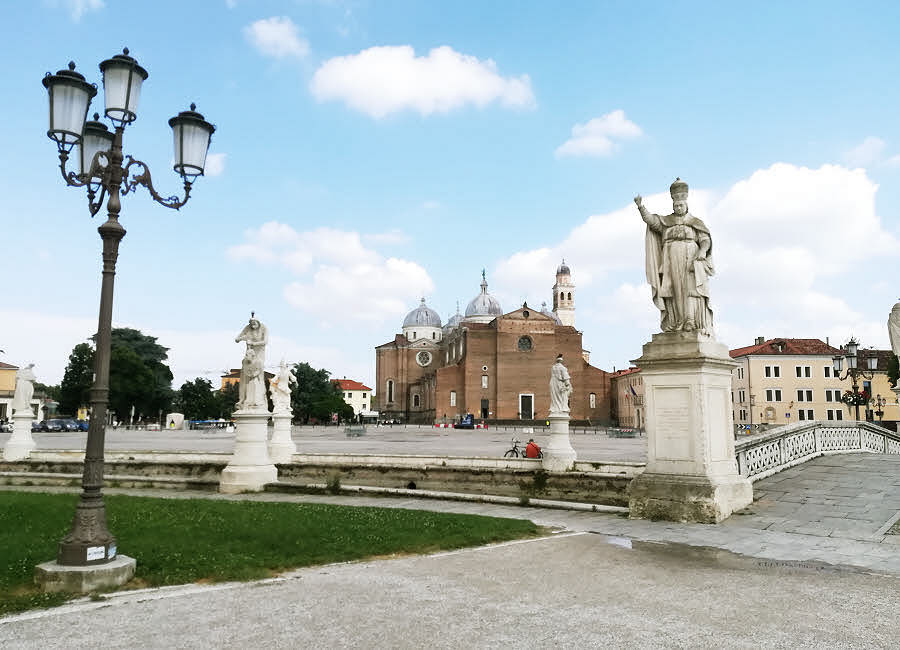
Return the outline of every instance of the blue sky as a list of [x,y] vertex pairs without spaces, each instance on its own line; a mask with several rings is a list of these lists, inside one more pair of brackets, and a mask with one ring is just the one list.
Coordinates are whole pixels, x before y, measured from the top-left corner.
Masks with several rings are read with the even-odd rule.
[[[19,26],[0,43],[5,62],[5,153],[0,158],[5,299],[0,309],[0,361],[35,364],[42,380],[59,381],[70,349],[96,329],[101,245],[81,190],[64,187],[47,129],[47,97],[40,78],[74,60],[90,81],[101,82],[96,64],[127,47],[148,71],[136,122],[125,131],[125,150],[148,163],[159,192],[178,192],[167,119],[192,103],[216,126],[208,175],[196,182],[191,201],[179,213],[157,206],[142,189],[123,200],[122,221],[128,231],[120,251],[113,321],[156,335],[170,350],[176,382],[238,366],[242,350],[232,340],[254,309],[272,334],[269,362],[302,360],[373,385],[375,346],[391,339],[422,294],[444,319],[477,294],[482,267],[505,310],[549,300],[555,266],[565,256],[578,287],[575,320],[595,364],[609,370],[633,360],[659,324],[643,276],[643,226],[630,199],[639,192],[654,211],[667,211],[667,186],[679,175],[691,184],[690,210],[711,226],[718,273],[711,286],[718,335],[730,348],[750,344],[754,336],[830,337],[832,344],[856,335],[865,346],[887,347],[886,318],[900,291],[894,278],[900,231],[900,142],[896,3],[769,3],[740,7],[724,3],[565,3],[232,1],[128,3],[112,0],[48,0],[4,5],[3,24]],[[102,112],[102,92],[91,108]]]

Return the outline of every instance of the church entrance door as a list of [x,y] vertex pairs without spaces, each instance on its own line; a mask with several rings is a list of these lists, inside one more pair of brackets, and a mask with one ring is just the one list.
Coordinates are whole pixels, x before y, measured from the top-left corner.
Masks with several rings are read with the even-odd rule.
[[481,399],[481,419],[487,419],[489,416],[489,400],[485,399]]
[[519,394],[519,409],[520,419],[525,420],[530,420],[534,418],[533,405],[533,394]]

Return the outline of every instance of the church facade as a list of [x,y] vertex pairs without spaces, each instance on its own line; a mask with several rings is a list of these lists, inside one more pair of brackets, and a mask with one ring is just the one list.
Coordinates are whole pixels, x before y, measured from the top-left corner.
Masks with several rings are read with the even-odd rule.
[[469,413],[486,422],[546,420],[550,406],[550,369],[558,354],[562,354],[571,377],[574,391],[570,399],[571,420],[602,424],[608,423],[610,416],[610,375],[604,371],[589,364],[589,353],[582,348],[582,334],[575,327],[575,290],[569,267],[563,262],[557,270],[551,312],[545,305],[539,310],[525,305],[505,314],[499,303],[487,290],[487,282],[483,277],[480,293],[468,304],[464,315],[457,312],[446,324],[424,302],[406,316],[401,332],[392,341],[376,347],[376,376],[380,417],[412,423],[452,422]]

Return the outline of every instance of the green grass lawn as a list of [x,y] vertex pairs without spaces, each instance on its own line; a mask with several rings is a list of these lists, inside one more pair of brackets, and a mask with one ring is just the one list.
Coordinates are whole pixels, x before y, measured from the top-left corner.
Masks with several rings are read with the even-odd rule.
[[[123,496],[105,496],[109,530],[116,536],[119,552],[137,559],[137,573],[130,586],[137,587],[191,583],[198,581],[250,580],[270,576],[290,568],[400,553],[420,553],[459,548],[537,535],[541,530],[531,521],[386,508],[196,499],[165,499]],[[55,559],[58,542],[68,532],[78,495],[12,492],[0,491],[0,615],[65,602],[71,595],[42,594],[32,584],[35,564]]]

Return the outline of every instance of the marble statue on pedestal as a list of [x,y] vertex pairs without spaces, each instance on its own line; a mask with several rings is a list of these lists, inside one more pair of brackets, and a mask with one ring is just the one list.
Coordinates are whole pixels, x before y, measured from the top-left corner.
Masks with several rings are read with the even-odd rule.
[[893,353],[900,358],[900,301],[893,306],[888,319],[888,329],[890,341]]
[[642,218],[647,224],[645,245],[646,249],[646,276],[652,290],[653,302],[661,313],[661,328],[663,332],[682,331],[695,331],[712,336],[713,314],[709,304],[708,278],[714,274],[712,255],[712,242],[709,230],[703,222],[689,213],[687,204],[688,184],[679,178],[669,187],[673,203],[673,214],[660,216],[649,212],[642,204],[642,198],[639,194],[634,199]]
[[249,322],[237,336],[235,342],[246,342],[246,351],[242,362],[239,385],[239,399],[236,405],[237,410],[268,410],[266,395],[264,371],[265,359],[265,350],[268,340],[267,329],[252,313]]
[[277,414],[286,413],[291,414],[291,385],[297,385],[297,378],[293,371],[283,359],[280,364],[279,372],[275,378],[270,381],[270,393],[273,404],[273,413]]
[[31,414],[31,402],[34,391],[33,382],[37,379],[33,370],[34,364],[32,363],[16,371],[16,379],[14,396],[11,406],[14,412],[22,412],[27,410]]
[[569,374],[567,369],[563,364],[563,357],[560,353],[551,369],[550,388],[550,396],[551,400],[550,413],[566,414],[570,412],[569,403],[569,397],[573,391]]

